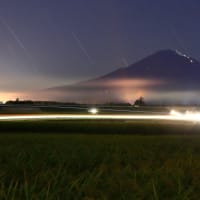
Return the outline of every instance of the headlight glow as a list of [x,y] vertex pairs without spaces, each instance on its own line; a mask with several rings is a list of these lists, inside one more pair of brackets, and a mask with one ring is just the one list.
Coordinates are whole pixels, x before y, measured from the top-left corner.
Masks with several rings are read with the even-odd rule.
[[96,108],[92,108],[87,111],[92,114],[97,114],[98,113],[98,109]]

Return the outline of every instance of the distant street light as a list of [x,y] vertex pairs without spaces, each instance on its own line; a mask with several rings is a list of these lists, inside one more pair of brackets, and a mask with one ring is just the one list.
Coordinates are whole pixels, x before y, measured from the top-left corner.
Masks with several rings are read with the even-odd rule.
[[97,114],[98,113],[98,109],[96,108],[92,108],[87,111],[92,114]]

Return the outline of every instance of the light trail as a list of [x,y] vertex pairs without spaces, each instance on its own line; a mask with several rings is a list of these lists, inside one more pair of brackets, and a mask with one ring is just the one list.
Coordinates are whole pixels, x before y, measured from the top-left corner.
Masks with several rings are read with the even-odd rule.
[[185,115],[137,115],[110,115],[112,114],[106,115],[84,115],[78,114],[74,115],[68,114],[58,114],[44,115],[40,115],[32,114],[30,115],[0,115],[0,121],[18,121],[37,120],[148,120],[175,121],[181,121],[196,122],[200,122],[200,115],[191,115],[193,114]]
[[2,16],[0,16],[0,21],[6,28],[12,36],[13,38],[19,46],[21,48],[27,53],[27,51],[24,45],[21,40],[20,40],[18,36],[15,32],[13,28],[8,24]]
[[[24,52],[27,57],[30,61],[33,61],[32,57],[29,53],[27,49],[24,44],[15,31],[7,21],[1,16],[0,17],[0,23],[5,27],[12,37],[17,44]],[[36,69],[37,69],[34,63],[32,63],[33,67]]]
[[83,52],[88,59],[89,63],[92,64],[94,63],[87,50],[83,45],[78,36],[73,32],[72,31],[72,35],[75,40],[77,43],[82,52]]

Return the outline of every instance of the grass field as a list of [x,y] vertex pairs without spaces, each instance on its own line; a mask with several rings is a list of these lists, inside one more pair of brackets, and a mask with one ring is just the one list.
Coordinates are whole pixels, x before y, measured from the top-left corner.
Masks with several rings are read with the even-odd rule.
[[30,121],[0,121],[0,134],[3,133],[39,133],[46,134],[50,133],[57,134],[55,133],[74,134],[109,134],[129,134],[133,135],[137,134],[146,135],[167,135],[171,134],[172,135],[176,134],[185,135],[198,135],[200,131],[200,124],[198,123],[187,122],[150,120],[146,121],[142,120],[100,120],[65,120],[34,120]]
[[[141,107],[127,106],[97,105],[59,105],[53,104],[48,106],[26,105],[0,105],[0,114],[52,114],[87,114],[89,109],[93,107],[97,108],[101,114],[137,114],[137,113],[141,114],[142,112],[151,114],[155,112],[156,113],[168,113],[172,107],[163,106],[145,106]],[[184,107],[180,107],[182,108],[177,108],[180,109],[187,109]],[[186,107],[189,109],[192,107]]]
[[79,199],[199,199],[200,195],[200,148],[199,125],[193,124],[167,124],[151,122],[147,123],[137,122],[107,122],[85,121],[81,122],[67,121],[35,121],[31,122],[1,122],[0,147],[0,199]]

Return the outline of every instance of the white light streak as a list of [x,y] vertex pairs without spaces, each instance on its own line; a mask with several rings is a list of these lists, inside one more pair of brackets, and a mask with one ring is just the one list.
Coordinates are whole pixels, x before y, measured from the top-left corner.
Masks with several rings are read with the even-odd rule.
[[122,58],[123,63],[125,67],[129,66],[129,64],[126,58]]
[[[5,27],[12,37],[17,44],[24,52],[28,59],[30,59],[30,61],[32,61],[32,57],[29,53],[22,41],[16,33],[14,29],[10,26],[8,22],[6,22],[6,21],[1,15],[0,17],[0,21],[4,27]],[[38,70],[37,69],[34,64],[32,64],[34,68],[34,69]]]
[[15,32],[11,26],[0,16],[0,20],[1,22],[6,28],[12,36],[19,46],[23,49],[26,54],[27,52],[27,51],[24,45]]
[[181,113],[174,110],[171,110],[170,113],[170,115],[175,116],[181,116],[182,114]]
[[106,115],[75,115],[67,114],[61,115],[63,114],[55,115],[7,115],[0,115],[0,121],[17,121],[36,120],[84,120],[133,120],[152,120],[171,121],[181,121],[196,122],[200,122],[200,114],[196,114],[190,113],[192,114],[187,113],[189,114],[175,115],[136,115],[115,115],[117,114],[111,115],[112,114]]
[[87,57],[89,62],[91,63],[89,64],[93,64],[93,61],[85,47],[84,47],[82,43],[78,37],[73,31],[72,34],[72,35],[75,40],[77,43],[79,47],[86,56]]
[[94,108],[92,108],[87,111],[92,114],[97,114],[98,113],[98,109]]
[[199,121],[200,123],[200,112],[198,112],[186,111],[185,113],[181,113],[177,111],[173,110],[171,110],[170,113],[171,116],[173,116],[181,118],[185,121],[192,121],[197,122]]

